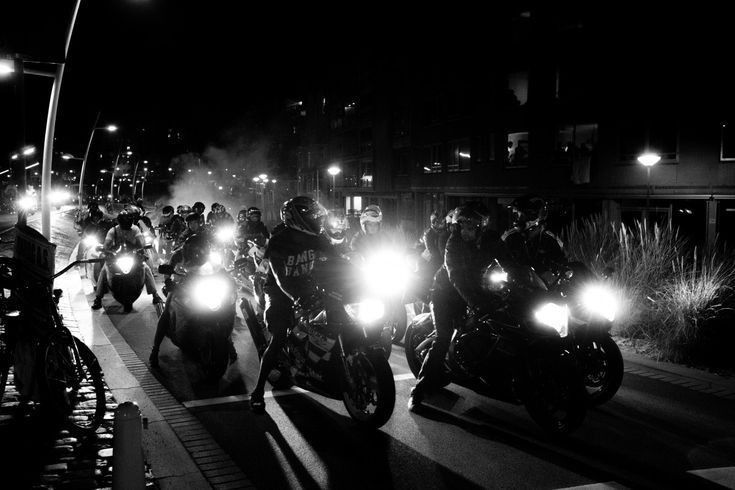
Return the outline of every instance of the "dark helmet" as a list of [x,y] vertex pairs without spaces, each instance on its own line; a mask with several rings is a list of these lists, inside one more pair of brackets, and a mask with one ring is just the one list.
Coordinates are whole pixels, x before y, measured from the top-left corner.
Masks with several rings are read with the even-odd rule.
[[220,206],[219,203],[215,202],[211,205],[211,209],[213,212],[217,212],[218,207]]
[[514,226],[524,229],[533,227],[545,221],[548,215],[548,204],[543,198],[533,195],[525,195],[514,200],[509,207],[511,211],[511,218]]
[[247,219],[247,210],[243,209],[239,211],[237,217],[237,222],[240,223],[245,222]]
[[133,214],[133,219],[136,220],[142,215],[142,211],[138,206],[134,205],[126,205],[125,208],[132,216]]
[[137,206],[141,208],[142,210],[144,207],[144,202],[142,198],[137,198],[135,202]]
[[226,207],[222,204],[217,204],[215,208],[214,207],[214,212],[218,214],[225,213],[226,211]]
[[430,215],[430,223],[432,227],[439,228],[443,228],[445,224],[444,221],[444,216],[445,216],[443,212],[439,210],[434,210]]
[[201,222],[201,215],[193,212],[186,215],[185,220],[186,223],[195,222]]
[[318,235],[321,231],[326,214],[325,210],[320,204],[310,197],[304,196],[298,196],[287,201],[282,209],[282,216],[284,224],[290,228],[314,235]]
[[192,234],[185,242],[183,248],[183,255],[185,264],[188,265],[201,266],[207,261],[209,252],[209,243],[204,235],[196,234]]
[[177,214],[182,215],[180,216],[184,217],[188,215],[192,212],[192,210],[191,206],[187,205],[179,205],[177,208]]
[[174,209],[172,206],[168,205],[163,207],[162,212],[163,215],[168,216],[172,215],[174,213]]
[[121,229],[126,230],[130,230],[134,222],[134,215],[127,210],[123,210],[118,214],[117,219],[119,225]]
[[98,208],[93,208],[95,209],[90,210],[90,217],[94,219],[102,219],[104,215],[102,211]]
[[340,210],[329,211],[324,227],[326,233],[334,242],[341,243],[345,238],[345,230],[349,228],[344,211]]
[[452,218],[452,224],[481,228],[486,217],[476,209],[477,208],[470,203],[457,207],[454,212]]
[[246,213],[247,219],[249,219],[254,216],[256,216],[260,219],[262,214],[260,209],[256,207],[253,206],[248,208]]
[[202,214],[205,210],[206,209],[205,205],[201,202],[195,202],[195,204],[190,209],[198,214]]

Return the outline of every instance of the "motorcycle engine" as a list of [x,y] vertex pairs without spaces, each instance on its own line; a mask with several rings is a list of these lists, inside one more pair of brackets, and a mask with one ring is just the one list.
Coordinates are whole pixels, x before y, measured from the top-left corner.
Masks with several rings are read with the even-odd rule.
[[482,329],[476,328],[461,334],[453,342],[451,351],[452,357],[456,364],[466,375],[475,376],[481,374],[482,368],[487,357],[496,344],[498,337]]

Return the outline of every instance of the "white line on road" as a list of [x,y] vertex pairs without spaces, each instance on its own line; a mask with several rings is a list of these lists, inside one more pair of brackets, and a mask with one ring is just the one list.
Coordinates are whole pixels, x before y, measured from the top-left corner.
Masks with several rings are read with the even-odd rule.
[[721,467],[719,468],[713,468],[697,470],[691,470],[687,472],[694,475],[715,483],[729,489],[735,489],[735,467]]
[[[247,394],[235,395],[223,397],[218,397],[187,401],[183,402],[182,405],[187,408],[193,408],[249,401],[251,395]],[[270,398],[289,395],[309,393],[308,391],[298,387],[293,387],[287,390],[267,391],[264,394],[265,398]],[[400,381],[414,378],[413,374],[409,373],[394,375],[394,381]]]

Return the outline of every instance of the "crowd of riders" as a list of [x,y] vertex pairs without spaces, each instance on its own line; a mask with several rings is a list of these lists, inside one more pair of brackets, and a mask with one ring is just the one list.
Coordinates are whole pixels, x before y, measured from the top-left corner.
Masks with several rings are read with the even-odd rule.
[[[81,229],[98,233],[106,249],[112,249],[127,240],[141,246],[141,229],[147,230],[172,246],[171,264],[200,266],[218,228],[225,226],[233,228],[233,244],[242,251],[250,242],[263,246],[270,265],[265,288],[265,321],[273,337],[262,358],[258,381],[250,396],[250,407],[257,414],[265,411],[264,393],[265,383],[292,323],[294,307],[309,309],[321,301],[312,276],[316,258],[322,256],[347,256],[351,254],[364,254],[385,244],[390,239],[383,227],[383,213],[378,205],[370,204],[359,212],[328,211],[312,198],[300,195],[285,202],[280,211],[280,223],[270,232],[262,221],[262,211],[256,207],[243,208],[234,220],[221,203],[213,203],[205,219],[205,205],[200,202],[163,207],[160,221],[155,228],[146,216],[142,202],[128,205],[117,216],[116,223],[104,219],[102,211],[94,204],[90,205],[88,216],[78,222]],[[481,271],[495,260],[530,265],[541,274],[551,264],[566,261],[562,241],[547,227],[548,205],[544,199],[530,195],[517,198],[509,207],[512,226],[506,230],[498,230],[498,223],[491,222],[489,210],[479,202],[470,201],[448,212],[433,211],[429,217],[429,225],[419,240],[425,280],[431,282],[430,309],[438,335],[425,359],[408,402],[409,409],[415,412],[432,392],[442,385],[443,363],[453,332],[465,314],[484,315],[497,306],[485,296],[482,288]],[[159,300],[149,267],[146,271],[146,286],[155,303]],[[164,334],[157,334],[150,358],[152,366],[158,366],[158,349]],[[93,309],[99,307],[107,284],[99,280]]]

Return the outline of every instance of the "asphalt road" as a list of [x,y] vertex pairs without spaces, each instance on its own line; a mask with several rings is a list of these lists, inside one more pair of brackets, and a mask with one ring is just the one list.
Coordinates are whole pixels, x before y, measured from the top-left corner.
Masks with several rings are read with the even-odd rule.
[[[613,400],[589,413],[584,425],[567,439],[552,440],[535,425],[522,407],[487,399],[453,384],[431,403],[436,408],[424,416],[411,414],[404,408],[413,381],[401,347],[395,347],[390,361],[396,378],[397,399],[393,418],[379,431],[365,432],[355,427],[341,403],[313,394],[281,392],[267,399],[267,415],[252,415],[247,404],[247,393],[254,385],[258,369],[257,353],[239,312],[234,335],[239,358],[216,385],[206,383],[194,364],[166,339],[160,353],[161,370],[154,372],[158,380],[198,418],[214,439],[259,488],[561,488],[602,483],[637,488],[706,487],[712,483],[691,471],[735,467],[735,402],[645,376],[626,373],[621,390]],[[128,315],[108,294],[104,311],[140,359],[148,360],[157,318],[149,296],[142,294]],[[645,369],[628,363],[626,370]]]

